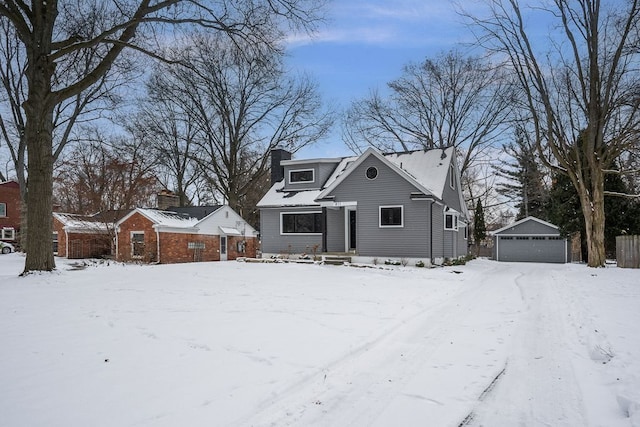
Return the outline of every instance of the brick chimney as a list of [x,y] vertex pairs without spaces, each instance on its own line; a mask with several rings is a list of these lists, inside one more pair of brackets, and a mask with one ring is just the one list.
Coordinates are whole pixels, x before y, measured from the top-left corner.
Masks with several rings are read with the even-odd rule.
[[271,151],[271,185],[273,185],[277,182],[281,181],[284,177],[284,169],[281,165],[281,161],[291,159],[291,153],[283,149],[277,148],[272,150]]
[[175,194],[169,190],[163,188],[157,196],[157,208],[161,210],[165,210],[171,207],[178,207],[180,203],[179,196]]

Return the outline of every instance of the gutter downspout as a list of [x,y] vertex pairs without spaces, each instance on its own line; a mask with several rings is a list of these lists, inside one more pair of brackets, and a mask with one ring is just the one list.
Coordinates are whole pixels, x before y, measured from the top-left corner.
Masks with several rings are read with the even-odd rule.
[[119,227],[116,227],[114,231],[115,231],[115,251],[116,261],[118,261],[119,255],[119,243],[118,234],[120,231]]
[[69,259],[69,240],[67,227],[65,225],[64,230],[65,234],[66,252],[66,258]]
[[160,264],[160,235],[159,230],[156,226],[157,244],[157,263]]
[[433,203],[434,203],[433,199],[429,205],[430,209],[429,208],[430,224],[430,251],[429,249],[430,255],[430,263],[432,267],[434,265],[433,258]]

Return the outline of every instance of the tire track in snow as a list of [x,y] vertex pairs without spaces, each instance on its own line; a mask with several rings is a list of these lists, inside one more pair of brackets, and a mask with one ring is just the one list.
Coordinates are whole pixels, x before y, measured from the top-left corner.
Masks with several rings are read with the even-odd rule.
[[556,279],[553,266],[548,269],[543,277],[526,274],[529,267],[525,264],[511,264],[516,268],[522,269],[524,275],[517,280],[526,309],[516,330],[509,357],[509,369],[491,392],[474,410],[470,421],[463,425],[476,426],[507,425],[514,426],[565,426],[588,425],[584,417],[584,410],[581,392],[572,361],[578,354],[575,347],[576,340],[575,332],[568,329],[562,316],[567,316],[567,309],[557,287],[561,285]]
[[[418,402],[422,411],[438,411],[438,417],[450,412],[451,398],[445,402],[441,400],[429,372],[455,376],[456,390],[452,392],[454,396],[468,395],[468,404],[456,402],[457,412],[447,415],[453,420],[462,418],[466,406],[472,406],[474,400],[495,374],[503,369],[504,360],[494,359],[498,355],[491,354],[493,343],[485,342],[480,348],[495,367],[479,367],[468,364],[478,359],[477,354],[469,356],[464,367],[465,335],[476,333],[475,325],[488,315],[483,311],[488,304],[495,309],[498,305],[490,300],[502,297],[507,302],[504,292],[504,281],[514,283],[516,273],[498,264],[489,264],[493,272],[483,283],[465,282],[465,287],[436,306],[428,307],[400,321],[369,342],[364,343],[341,357],[279,391],[275,397],[267,399],[249,416],[238,421],[238,425],[266,426],[297,425],[375,425],[378,421],[384,426],[385,410],[391,405],[414,405]],[[462,359],[457,363],[448,363],[447,356],[458,345],[463,345],[460,349]],[[494,329],[484,334],[503,335],[504,330],[496,325]],[[471,378],[460,378],[459,369],[469,372]],[[511,294],[517,294],[517,290],[512,286]],[[507,279],[495,279],[507,275]],[[501,320],[504,315],[496,314]]]

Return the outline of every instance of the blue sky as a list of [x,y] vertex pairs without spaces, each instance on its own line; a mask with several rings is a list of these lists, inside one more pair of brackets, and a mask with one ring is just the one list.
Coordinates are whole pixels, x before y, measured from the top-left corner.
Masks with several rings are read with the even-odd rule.
[[[384,89],[386,83],[400,76],[404,65],[412,61],[418,62],[452,48],[472,41],[472,35],[465,27],[451,0],[389,0],[385,1],[347,0],[333,0],[328,6],[327,21],[313,37],[292,35],[289,40],[289,64],[295,70],[308,72],[317,80],[321,93],[325,99],[334,103],[340,108],[347,108],[352,100],[366,96],[372,88]],[[340,127],[337,123],[333,133],[326,141],[300,151],[296,158],[341,156],[351,154],[341,141]]]

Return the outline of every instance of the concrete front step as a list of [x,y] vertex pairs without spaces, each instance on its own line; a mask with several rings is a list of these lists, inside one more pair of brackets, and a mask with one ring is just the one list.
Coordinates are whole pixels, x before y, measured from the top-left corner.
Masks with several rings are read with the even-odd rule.
[[342,265],[345,263],[351,263],[351,259],[352,260],[350,256],[334,256],[324,255],[322,258],[324,263],[326,264],[333,265]]

